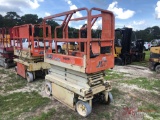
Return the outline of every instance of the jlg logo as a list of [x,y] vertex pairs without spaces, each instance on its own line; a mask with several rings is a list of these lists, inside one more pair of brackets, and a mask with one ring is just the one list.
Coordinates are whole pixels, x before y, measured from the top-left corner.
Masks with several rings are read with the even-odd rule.
[[97,68],[104,67],[107,61],[106,57],[103,57],[101,61],[98,62]]

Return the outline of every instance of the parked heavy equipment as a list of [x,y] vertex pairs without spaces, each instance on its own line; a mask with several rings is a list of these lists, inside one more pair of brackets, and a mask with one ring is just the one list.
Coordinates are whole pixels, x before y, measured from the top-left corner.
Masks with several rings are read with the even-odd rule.
[[144,61],[145,57],[144,46],[144,40],[140,39],[137,39],[137,40],[133,42],[133,44],[131,48],[131,51],[130,51],[132,55],[132,60],[133,62],[137,62]]
[[[54,34],[54,38],[47,37],[45,34],[46,33],[46,29],[43,29],[44,36],[44,40],[50,41],[50,47],[45,48],[45,56],[44,61],[51,64],[51,68],[45,78],[46,82],[45,86],[45,90],[48,95],[52,95],[54,98],[58,100],[72,109],[77,111],[80,115],[86,117],[91,113],[92,109],[92,102],[99,100],[104,103],[110,103],[112,100],[111,87],[110,82],[104,79],[105,74],[105,70],[114,67],[114,17],[113,13],[109,11],[97,8],[93,8],[89,10],[86,8],[78,8],[80,9],[73,10],[50,16],[44,18],[43,23],[43,27],[45,28],[47,21],[52,19],[54,20],[58,20],[58,18],[61,18],[62,23],[53,30],[50,34]],[[78,38],[68,38],[68,27],[69,23],[74,21],[75,24],[79,23],[84,22],[83,27],[79,29]],[[98,38],[92,38],[92,28],[99,19],[102,21],[102,27],[101,36]],[[65,53],[62,54],[57,52],[57,46],[58,42],[65,42]],[[82,17],[76,18],[75,14],[79,12],[86,13],[86,16]],[[55,53],[52,53],[51,44],[53,39],[54,39],[55,43],[55,49],[56,47]],[[62,30],[63,35],[62,38],[58,38],[57,35],[58,30]],[[88,24],[84,25],[86,20]],[[96,12],[97,14],[92,15]],[[76,46],[78,47],[71,47]]]
[[155,46],[150,48],[150,53],[149,66],[150,70],[154,70],[158,73],[160,73],[160,43],[159,43]]
[[122,65],[131,64],[132,60],[132,56],[130,52],[131,48],[131,42],[132,28],[128,28],[124,27],[124,28],[119,29],[121,28],[119,28],[115,30],[115,64],[118,65]]
[[[137,40],[137,39],[131,28],[123,27],[125,28],[119,28],[115,30],[115,56],[114,54],[115,58],[115,64],[118,65],[125,65],[133,63],[131,62],[136,62],[136,61],[140,62],[140,61],[144,60],[145,56],[145,54],[143,50],[144,42],[144,40]],[[134,36],[132,39],[132,35]]]
[[[17,74],[27,79],[28,82],[32,82],[36,77],[37,76],[42,75],[40,76],[45,76],[45,74],[47,74],[49,67],[50,69],[50,64],[44,62],[44,43],[42,34],[43,28],[43,26],[42,25],[24,24],[26,25],[17,26],[13,27],[13,31],[14,47],[14,55],[18,56],[19,57],[13,60],[17,63],[17,67],[16,65],[15,69],[17,73]],[[46,29],[50,26],[45,26],[46,28],[44,29]],[[26,44],[27,43],[29,44]]]
[[8,68],[14,66],[15,64],[13,60],[14,58],[14,54],[12,53],[14,53],[12,41],[12,28],[0,28],[0,65],[4,67],[4,68]]

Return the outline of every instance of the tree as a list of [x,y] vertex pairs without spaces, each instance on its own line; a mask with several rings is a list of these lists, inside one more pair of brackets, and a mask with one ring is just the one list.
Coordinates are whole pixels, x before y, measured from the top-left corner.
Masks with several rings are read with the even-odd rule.
[[21,24],[19,23],[21,18],[20,17],[16,12],[6,12],[8,13],[4,16],[3,23],[4,27],[11,27]]
[[21,24],[37,24],[42,21],[39,20],[42,20],[37,18],[39,17],[35,14],[25,14],[25,15],[21,17]]
[[4,19],[2,15],[0,13],[0,28],[3,27],[3,19]]

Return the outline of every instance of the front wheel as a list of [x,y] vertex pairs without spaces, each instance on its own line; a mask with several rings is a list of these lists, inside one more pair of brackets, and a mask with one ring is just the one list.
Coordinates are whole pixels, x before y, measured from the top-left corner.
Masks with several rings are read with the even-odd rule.
[[111,93],[111,92],[106,91],[103,93],[104,95],[103,103],[109,105],[112,101],[113,103],[113,97]]
[[84,116],[82,117],[86,117],[90,114],[92,109],[88,102],[78,101],[76,104],[76,109],[79,115]]

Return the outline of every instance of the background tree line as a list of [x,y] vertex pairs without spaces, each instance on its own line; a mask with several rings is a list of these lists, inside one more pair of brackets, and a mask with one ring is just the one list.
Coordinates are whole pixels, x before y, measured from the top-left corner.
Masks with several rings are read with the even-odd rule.
[[[43,18],[39,18],[36,14],[26,14],[22,16],[20,16],[15,12],[7,12],[5,16],[2,16],[0,13],[0,28],[3,27],[11,27],[24,24],[38,24],[42,23]],[[160,28],[157,26],[152,26],[154,27],[149,27],[143,30],[138,30],[133,32],[135,33],[137,39],[142,39],[149,42],[154,39],[160,39]],[[74,28],[70,27],[68,28],[69,30],[69,37],[77,37],[78,35],[78,30]],[[53,29],[60,24],[58,24],[58,23],[52,20],[48,21],[48,24],[51,25],[52,29]],[[94,30],[92,30],[92,36],[97,36],[93,34],[96,33],[96,31]],[[58,32],[58,37],[61,37],[62,35],[62,33],[60,32]],[[131,37],[135,37],[134,35]]]

